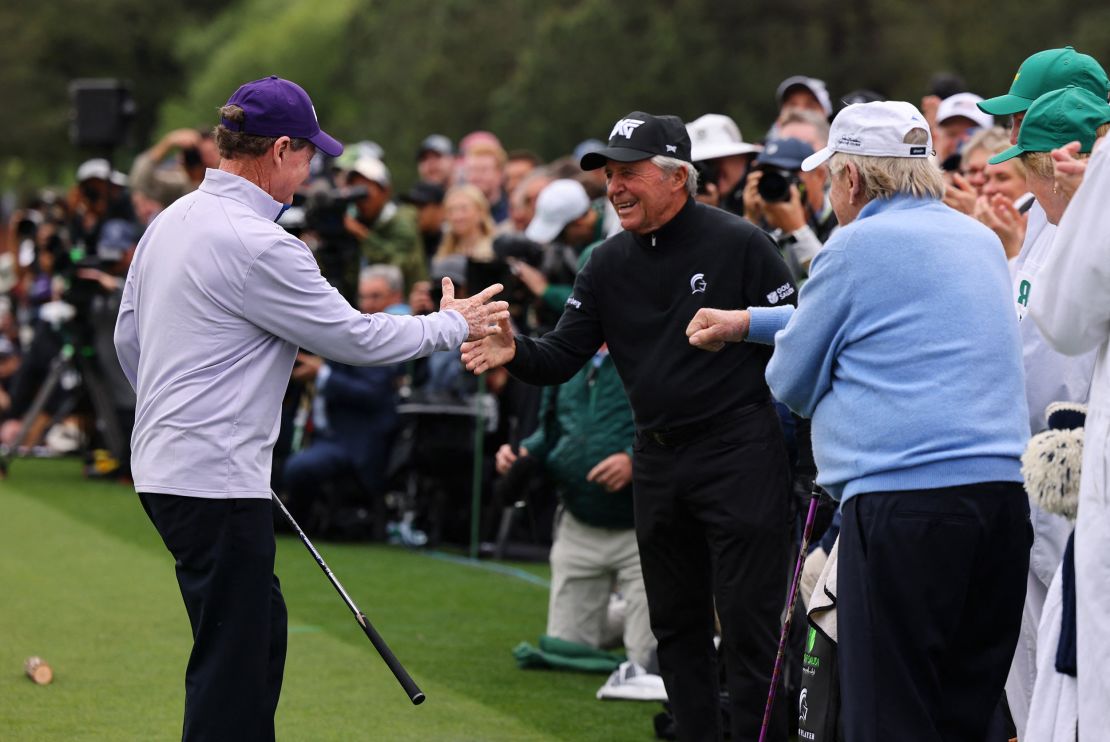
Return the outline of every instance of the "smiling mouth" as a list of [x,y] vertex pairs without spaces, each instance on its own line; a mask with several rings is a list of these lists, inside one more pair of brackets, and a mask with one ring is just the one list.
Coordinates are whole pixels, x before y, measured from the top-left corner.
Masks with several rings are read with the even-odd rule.
[[630,201],[614,202],[614,206],[618,214],[621,215],[628,213],[633,208],[637,205],[638,201],[634,200],[630,200]]

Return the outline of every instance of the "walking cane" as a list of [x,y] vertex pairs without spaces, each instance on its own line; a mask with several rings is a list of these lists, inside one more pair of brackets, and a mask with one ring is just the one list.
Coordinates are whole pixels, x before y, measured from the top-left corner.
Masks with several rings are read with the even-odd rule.
[[781,675],[785,652],[785,648],[795,606],[801,573],[811,534],[820,497],[820,489],[815,487],[812,493],[807,516],[803,532],[800,550],[796,564],[791,588],[788,599],[786,613],[775,662],[774,668],[762,723],[759,742],[765,742],[769,726],[777,688]]

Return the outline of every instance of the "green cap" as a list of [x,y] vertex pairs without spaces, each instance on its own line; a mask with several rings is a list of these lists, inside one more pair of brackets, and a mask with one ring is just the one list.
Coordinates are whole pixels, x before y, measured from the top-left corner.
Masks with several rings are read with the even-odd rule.
[[989,164],[997,164],[1027,152],[1046,152],[1077,140],[1081,143],[1081,152],[1091,152],[1095,140],[1097,127],[1110,122],[1110,106],[1105,99],[1099,97],[1085,89],[1069,85],[1065,89],[1051,91],[1036,99],[1027,111],[1019,132],[1017,144],[988,159]]
[[1007,94],[978,102],[978,107],[985,112],[997,116],[1004,116],[1026,111],[1035,100],[1046,93],[1071,85],[1088,90],[1105,101],[1110,93],[1110,80],[1101,65],[1091,56],[1077,52],[1070,46],[1064,48],[1047,50],[1033,54],[1022,63]]

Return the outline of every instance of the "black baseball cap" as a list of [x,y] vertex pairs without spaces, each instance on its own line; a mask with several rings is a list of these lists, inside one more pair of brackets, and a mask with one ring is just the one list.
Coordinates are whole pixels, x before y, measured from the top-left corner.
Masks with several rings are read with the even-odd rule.
[[691,162],[691,142],[684,123],[679,117],[672,115],[655,116],[641,111],[633,111],[616,122],[610,133],[607,146],[596,151],[586,153],[580,160],[582,170],[594,170],[604,167],[607,161],[630,162],[645,160],[658,155]]

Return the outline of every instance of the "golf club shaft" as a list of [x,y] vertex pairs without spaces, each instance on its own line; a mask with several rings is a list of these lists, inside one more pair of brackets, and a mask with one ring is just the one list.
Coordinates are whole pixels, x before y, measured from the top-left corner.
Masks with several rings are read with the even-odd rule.
[[795,605],[801,573],[808,546],[819,501],[818,491],[814,491],[811,497],[808,513],[803,532],[800,550],[788,599],[786,613],[777,653],[767,701],[760,733],[759,742],[765,742],[769,726],[778,683],[780,678],[784,659],[786,642],[788,637]]
[[272,493],[272,500],[306,547],[354,616],[369,639],[398,681],[414,705],[419,705],[425,700],[425,696],[363,612],[361,612],[292,515],[276,495]]

